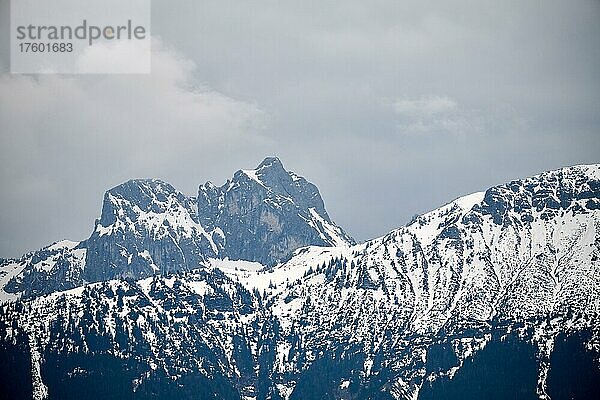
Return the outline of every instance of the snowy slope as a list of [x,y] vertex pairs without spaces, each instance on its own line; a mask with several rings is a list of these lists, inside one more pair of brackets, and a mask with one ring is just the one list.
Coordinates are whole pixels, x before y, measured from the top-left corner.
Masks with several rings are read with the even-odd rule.
[[[34,389],[51,393],[67,383],[102,384],[102,372],[92,366],[107,356],[115,369],[123,368],[123,386],[133,385],[141,394],[167,390],[178,398],[206,397],[267,399],[366,398],[397,399],[490,397],[485,388],[494,389],[497,397],[561,398],[560,393],[579,393],[575,398],[588,398],[586,390],[596,390],[600,369],[600,164],[565,168],[501,185],[455,200],[382,237],[358,245],[310,246],[295,249],[290,259],[270,266],[255,262],[208,256],[198,268],[141,279],[112,280],[5,305],[1,308],[0,335],[12,360],[23,354],[33,360]],[[236,182],[277,187],[260,173],[260,168]],[[238,202],[217,201],[215,209],[253,202],[252,197]],[[3,266],[4,278],[20,268],[17,261]],[[573,378],[563,374],[579,365],[585,367]],[[222,189],[217,199],[235,195]],[[274,188],[270,200],[282,195]],[[217,228],[203,224],[206,233]]]

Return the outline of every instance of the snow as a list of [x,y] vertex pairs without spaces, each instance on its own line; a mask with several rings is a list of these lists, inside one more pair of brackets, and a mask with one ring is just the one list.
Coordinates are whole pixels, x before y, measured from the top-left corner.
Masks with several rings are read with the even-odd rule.
[[211,231],[211,237],[214,234],[216,234],[222,238],[225,238],[225,234],[224,233],[220,227],[217,227]]
[[46,385],[42,382],[41,365],[43,359],[39,349],[35,340],[32,336],[29,336],[29,342],[31,361],[31,375],[33,389],[33,393],[32,398],[35,400],[42,400],[47,399],[48,395],[48,389]]
[[109,227],[104,227],[104,226],[98,223],[95,231],[98,232],[99,236],[110,235],[113,231],[114,226],[112,225],[107,226]]
[[364,362],[363,369],[365,373],[366,376],[370,376],[374,361],[368,357]]
[[262,290],[269,285],[268,280],[265,285],[262,271],[265,269],[265,266],[257,262],[253,262],[244,260],[229,260],[228,258],[220,259],[211,258],[207,261],[211,268],[218,268],[234,281],[238,281],[248,289],[251,290],[257,288]]
[[284,370],[284,365],[287,360],[291,346],[287,341],[283,341],[277,344],[276,353],[276,362],[278,365],[280,369],[279,369],[282,373]]
[[174,284],[176,279],[175,277],[172,277],[164,279],[164,282],[166,286],[172,289],[174,286]]
[[0,267],[0,304],[8,302],[12,302],[18,300],[20,294],[9,293],[5,292],[4,288],[10,280],[17,276],[24,270],[26,266],[26,262],[19,263],[14,262],[1,266]]
[[[323,262],[331,260],[332,258],[350,255],[350,248],[346,246],[342,247],[326,247],[310,246],[298,249],[294,252],[294,256],[287,262],[276,266],[272,268],[267,268],[259,263],[240,260],[233,261],[228,259],[210,259],[210,266],[220,269],[227,275],[234,280],[239,282],[249,290],[257,289],[261,292],[266,291],[271,293],[284,291],[287,282],[291,283],[298,279],[302,279],[305,273],[311,268],[315,269],[316,267],[321,266]],[[275,286],[275,288],[269,288],[269,286]]]
[[291,171],[288,172],[294,182],[297,182],[302,180],[303,178],[298,175],[295,173]]
[[81,297],[86,287],[85,284],[84,286],[80,286],[75,288],[63,291],[58,292],[54,292],[48,295],[41,297],[42,300],[55,300],[63,295],[69,297]]
[[476,192],[469,195],[464,196],[460,197],[452,202],[458,205],[462,210],[467,211],[471,210],[473,206],[482,202],[485,196],[485,192]]
[[153,277],[150,277],[139,280],[137,283],[138,285],[147,296],[149,292],[154,278]]
[[33,265],[33,270],[48,272],[52,270],[55,264],[57,256],[54,256],[43,260]]
[[81,262],[84,262],[87,251],[87,249],[83,249],[83,248],[81,249],[77,249],[72,251],[71,253],[73,256],[75,258]]
[[443,227],[443,222],[454,209],[458,207],[457,213],[462,217],[473,208],[473,206],[482,202],[486,192],[477,192],[466,196],[460,197],[445,205],[422,215],[416,221],[394,232],[398,233],[402,233],[403,229],[406,229],[417,237],[422,245],[428,246],[432,244],[435,239],[439,236]]
[[156,274],[160,269],[154,262],[148,250],[143,250],[142,252],[138,252],[138,256],[139,256],[143,258],[148,261],[150,266]]
[[212,292],[212,288],[204,281],[189,281],[191,282],[187,282],[187,286],[189,287],[192,292],[198,295],[203,296]]
[[279,392],[280,396],[285,400],[289,400],[290,397],[294,389],[294,384],[290,382],[291,383],[282,384],[280,383],[276,384],[276,387]]
[[241,170],[242,172],[252,180],[256,182],[261,185],[261,186],[266,187],[263,182],[259,179],[258,175],[257,170]]
[[48,247],[47,248],[47,249],[52,251],[56,250],[67,249],[72,249],[76,247],[79,243],[79,242],[72,241],[68,240],[61,240]]
[[309,211],[313,219],[316,223],[311,224],[319,233],[320,237],[326,242],[334,246],[347,247],[349,246],[348,242],[342,237],[338,228],[327,221],[318,213],[314,207],[310,207]]

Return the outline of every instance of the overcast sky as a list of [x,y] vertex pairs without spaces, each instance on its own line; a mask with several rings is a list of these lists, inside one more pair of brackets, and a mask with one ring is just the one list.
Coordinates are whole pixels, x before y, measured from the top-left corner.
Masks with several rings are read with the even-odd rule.
[[267,155],[278,155],[286,167],[308,178],[319,187],[331,217],[359,240],[376,237],[407,222],[412,215],[435,208],[456,197],[516,178],[567,165],[600,162],[600,1],[330,1],[154,1],[152,5],[153,58],[151,75],[29,76],[8,74],[8,35],[7,0],[1,0],[2,41],[0,48],[0,257],[13,257],[61,239],[83,240],[90,235],[105,190],[133,177],[160,177],[191,196],[206,179],[221,184],[238,169],[254,167]]

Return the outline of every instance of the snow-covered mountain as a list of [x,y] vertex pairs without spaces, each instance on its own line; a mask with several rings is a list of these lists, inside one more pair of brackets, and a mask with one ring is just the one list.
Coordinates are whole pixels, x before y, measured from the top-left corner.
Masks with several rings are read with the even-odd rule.
[[[243,246],[217,241],[221,234],[254,245],[238,232],[240,226],[251,226],[257,215],[269,214],[272,200],[282,205],[287,194],[307,202],[294,201],[294,213],[303,219],[314,213],[329,223],[317,191],[289,192],[263,171],[275,162],[268,158],[257,170],[237,172],[232,181],[261,184],[270,188],[254,215],[232,221],[228,215],[245,215],[253,197],[243,197],[232,182],[217,188],[205,184],[200,190],[197,214],[210,215],[210,220],[193,219],[204,229],[196,233],[220,251],[198,258],[199,267],[172,268],[163,258],[155,276],[141,278],[122,272],[115,276],[128,279],[109,279],[20,301],[13,298],[0,309],[0,352],[7,361],[0,372],[6,396],[45,398],[106,398],[341,399],[594,398],[600,390],[600,165],[569,167],[490,188],[486,191],[459,198],[382,237],[350,247],[342,230],[303,224],[321,232],[339,232],[340,246],[330,241],[295,249],[291,257],[272,266]],[[78,265],[85,275],[90,248],[73,243],[58,243],[36,258],[31,255],[23,265],[35,265],[35,272],[59,265]],[[114,219],[100,219],[94,234],[118,228],[115,221],[123,221],[117,206]],[[21,266],[9,263],[2,268],[3,281],[14,282]],[[224,250],[245,261],[234,261],[218,255]],[[134,251],[143,252],[146,244],[140,241]],[[280,251],[270,244],[262,247],[267,251]],[[294,235],[284,227],[278,235]],[[292,185],[299,180],[289,173]]]
[[269,156],[255,170],[240,170],[220,188],[208,182],[200,186],[197,197],[187,197],[167,183],[152,179],[131,180],[105,192],[101,214],[90,237],[82,242],[61,241],[43,249],[26,255],[17,260],[3,260],[0,264],[0,300],[35,296],[76,287],[86,283],[118,278],[138,279],[154,275],[198,268],[205,261],[212,258],[255,261],[270,265],[289,257],[294,250],[307,245],[328,246],[346,246],[354,244],[353,240],[329,218],[317,188],[305,179],[285,170],[279,159]]

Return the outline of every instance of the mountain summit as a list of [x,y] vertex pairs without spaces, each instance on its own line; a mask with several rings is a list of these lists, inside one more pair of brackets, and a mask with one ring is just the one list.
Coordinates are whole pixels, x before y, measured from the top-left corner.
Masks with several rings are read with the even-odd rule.
[[286,171],[278,158],[269,156],[254,170],[238,170],[232,178],[219,188],[209,183],[200,186],[197,198],[199,216],[206,225],[223,233],[225,239],[223,243],[224,253],[231,259],[252,260],[268,265],[274,264],[288,257],[295,249],[309,245],[323,246],[350,245],[355,243],[343,230],[332,222],[325,209],[323,201],[316,186],[296,174]]
[[0,295],[6,299],[15,299],[21,296],[28,297],[76,287],[86,282],[93,282],[116,278],[138,279],[157,274],[165,274],[197,268],[214,258],[253,261],[269,266],[286,259],[298,248],[310,245],[321,246],[352,245],[355,241],[330,219],[317,187],[302,177],[286,170],[278,158],[269,156],[255,169],[238,171],[222,186],[218,187],[209,182],[199,186],[197,197],[188,197],[169,184],[155,179],[137,179],[128,181],[105,192],[101,214],[90,237],[79,243],[72,243],[68,246],[54,245],[24,256],[18,260],[4,260],[0,269],[10,272],[0,277]]

